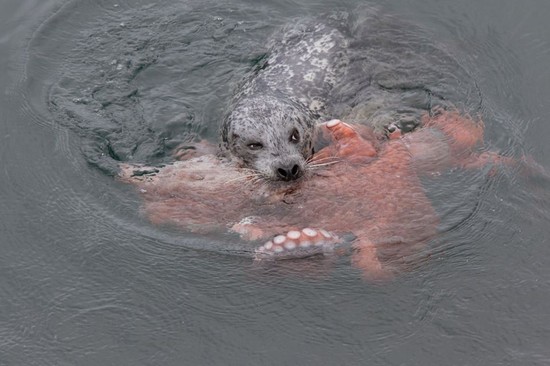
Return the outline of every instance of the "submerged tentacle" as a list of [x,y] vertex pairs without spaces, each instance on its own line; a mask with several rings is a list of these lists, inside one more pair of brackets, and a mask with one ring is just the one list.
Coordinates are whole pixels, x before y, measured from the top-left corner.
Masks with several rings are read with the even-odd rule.
[[276,260],[285,259],[302,258],[320,254],[324,254],[333,252],[337,244],[343,242],[340,238],[334,234],[325,230],[318,230],[309,228],[305,228],[299,231],[297,230],[292,230],[283,235],[276,236],[271,240],[256,249],[255,256],[255,260]]

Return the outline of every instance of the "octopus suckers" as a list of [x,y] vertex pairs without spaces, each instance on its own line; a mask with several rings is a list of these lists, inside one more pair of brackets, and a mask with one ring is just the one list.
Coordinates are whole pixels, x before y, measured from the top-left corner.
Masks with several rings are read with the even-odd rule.
[[279,245],[283,244],[286,240],[286,236],[282,235],[278,235],[273,239],[273,243]]
[[290,231],[287,233],[287,237],[290,239],[298,239],[301,235],[302,234],[298,231],[292,230],[294,231]]
[[318,234],[316,230],[309,228],[305,228],[301,231],[307,236],[312,237],[318,236],[316,235]]
[[326,126],[329,128],[331,128],[339,124],[341,121],[337,119],[334,119],[329,121],[326,124]]
[[284,249],[282,246],[277,246],[272,250],[276,253],[279,253],[285,250]]
[[305,248],[309,247],[310,245],[311,247],[311,242],[306,240],[307,241],[303,241],[299,243],[299,246]]
[[332,238],[332,235],[328,232],[325,230],[321,229],[320,232],[325,238]]
[[289,241],[285,243],[284,246],[286,249],[291,250],[295,248],[296,248],[296,243],[293,241]]

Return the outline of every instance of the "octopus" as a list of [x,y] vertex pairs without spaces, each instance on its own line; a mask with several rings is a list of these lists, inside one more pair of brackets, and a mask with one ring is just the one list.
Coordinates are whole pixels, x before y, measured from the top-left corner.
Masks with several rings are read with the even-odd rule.
[[422,250],[437,233],[439,219],[421,183],[421,177],[454,167],[475,168],[502,162],[504,158],[495,153],[482,150],[484,128],[482,121],[454,110],[439,109],[422,116],[422,127],[405,135],[397,126],[390,126],[388,133],[381,135],[365,125],[352,125],[339,120],[332,120],[317,126],[326,145],[310,158],[305,175],[294,182],[266,181],[254,171],[240,166],[199,147],[195,155],[162,167],[122,165],[118,179],[136,186],[144,202],[143,211],[152,224],[177,226],[187,231],[201,234],[229,230],[254,244],[253,256],[255,261],[266,261],[304,258],[321,255],[327,256],[342,252],[342,248],[349,248],[352,265],[360,269],[365,278],[374,280],[392,278],[402,270],[411,256]]

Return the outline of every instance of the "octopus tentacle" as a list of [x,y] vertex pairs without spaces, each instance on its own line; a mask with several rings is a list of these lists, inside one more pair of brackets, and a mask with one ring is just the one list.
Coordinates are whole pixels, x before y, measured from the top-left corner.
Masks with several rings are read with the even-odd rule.
[[332,140],[332,144],[324,148],[317,153],[311,161],[312,163],[329,158],[345,158],[347,162],[358,163],[363,163],[377,156],[377,151],[372,141],[368,138],[364,138],[361,134],[372,135],[372,130],[363,126],[354,126],[336,119],[334,119],[320,126],[322,133]]
[[356,250],[355,254],[352,258],[352,264],[361,270],[365,279],[371,281],[383,281],[393,279],[393,274],[391,269],[384,265],[380,260],[378,256],[378,250],[376,245],[372,241],[365,237],[359,236],[355,242],[354,247]]
[[288,231],[286,234],[276,236],[255,250],[255,259],[260,260],[273,259],[271,260],[285,259],[302,258],[320,254],[330,253],[335,249],[336,245],[342,242],[340,238],[332,233],[322,229],[318,230],[310,228],[305,228],[299,231],[295,230]]

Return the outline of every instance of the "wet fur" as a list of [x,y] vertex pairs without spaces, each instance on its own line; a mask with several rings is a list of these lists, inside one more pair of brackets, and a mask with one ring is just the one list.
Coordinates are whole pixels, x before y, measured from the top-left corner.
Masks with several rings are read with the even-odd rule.
[[[330,91],[344,69],[346,62],[345,49],[348,43],[346,37],[335,27],[312,21],[286,27],[273,41],[267,57],[244,83],[233,98],[228,113],[223,122],[221,133],[222,139],[221,148],[238,162],[257,171],[269,180],[277,180],[277,170],[281,167],[298,166],[302,172],[305,168],[305,162],[313,153],[313,143],[315,136],[315,126],[323,114]],[[293,131],[298,131],[299,141],[295,142],[290,138]],[[253,150],[248,147],[252,144],[261,144],[263,149]]]

